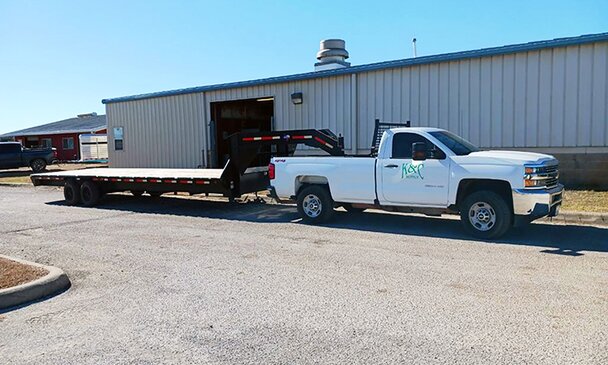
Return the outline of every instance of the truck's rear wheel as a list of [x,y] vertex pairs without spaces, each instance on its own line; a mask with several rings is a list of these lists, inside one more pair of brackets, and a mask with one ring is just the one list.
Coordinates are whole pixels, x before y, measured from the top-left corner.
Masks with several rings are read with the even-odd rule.
[[467,232],[479,238],[488,239],[497,238],[505,234],[510,228],[512,224],[512,214],[508,204],[503,197],[491,191],[479,191],[473,193],[465,198],[461,205],[460,210],[461,220]]
[[46,161],[43,159],[36,159],[32,161],[31,160],[30,166],[33,172],[37,173],[45,170],[47,165]]
[[303,188],[298,195],[297,202],[298,211],[304,222],[313,224],[325,222],[332,217],[334,211],[333,207],[334,203],[328,190],[325,186],[317,185],[312,185]]
[[80,187],[76,182],[72,180],[69,180],[65,182],[64,189],[64,197],[66,204],[71,205],[75,205],[79,204],[80,200]]
[[83,205],[89,207],[96,205],[99,201],[101,196],[101,191],[98,185],[91,181],[86,181],[81,185],[80,190],[80,197]]

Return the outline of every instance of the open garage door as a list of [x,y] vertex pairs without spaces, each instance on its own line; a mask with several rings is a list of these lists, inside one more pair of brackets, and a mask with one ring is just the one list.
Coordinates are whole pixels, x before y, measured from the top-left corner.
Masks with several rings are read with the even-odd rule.
[[[229,136],[238,132],[250,132],[271,131],[274,114],[274,100],[271,96],[266,98],[250,99],[216,102],[211,103],[211,113],[213,124],[211,133],[215,143],[212,160],[212,167],[223,167],[229,159],[230,145]],[[255,161],[253,165],[262,166],[269,164],[269,150],[267,154],[260,154],[259,161]]]

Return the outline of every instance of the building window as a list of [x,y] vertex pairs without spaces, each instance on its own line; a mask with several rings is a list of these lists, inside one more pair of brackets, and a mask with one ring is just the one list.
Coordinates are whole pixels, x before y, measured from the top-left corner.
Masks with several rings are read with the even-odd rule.
[[44,148],[52,148],[52,139],[50,138],[42,138],[40,144],[41,147]]
[[121,150],[123,150],[124,146],[124,138],[123,127],[114,127],[113,130],[114,143],[114,147],[116,151]]
[[64,150],[70,150],[74,149],[74,138],[72,137],[67,137],[62,139],[62,146]]

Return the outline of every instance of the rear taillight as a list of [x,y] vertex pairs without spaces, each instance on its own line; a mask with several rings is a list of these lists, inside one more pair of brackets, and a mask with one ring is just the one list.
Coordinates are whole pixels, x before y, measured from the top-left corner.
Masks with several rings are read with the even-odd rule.
[[269,179],[271,180],[275,179],[275,165],[272,163],[270,163],[268,167],[268,171]]

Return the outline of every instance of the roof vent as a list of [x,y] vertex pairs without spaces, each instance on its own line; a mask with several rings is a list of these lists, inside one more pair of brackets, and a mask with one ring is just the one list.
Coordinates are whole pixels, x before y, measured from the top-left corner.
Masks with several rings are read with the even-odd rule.
[[320,61],[315,64],[315,71],[319,71],[343,68],[350,66],[350,63],[344,61],[349,58],[349,54],[345,48],[345,41],[340,39],[329,39],[320,41],[320,49],[316,57]]
[[96,112],[92,112],[90,113],[78,114],[77,117],[80,118],[86,118],[93,117],[97,116],[97,114]]

